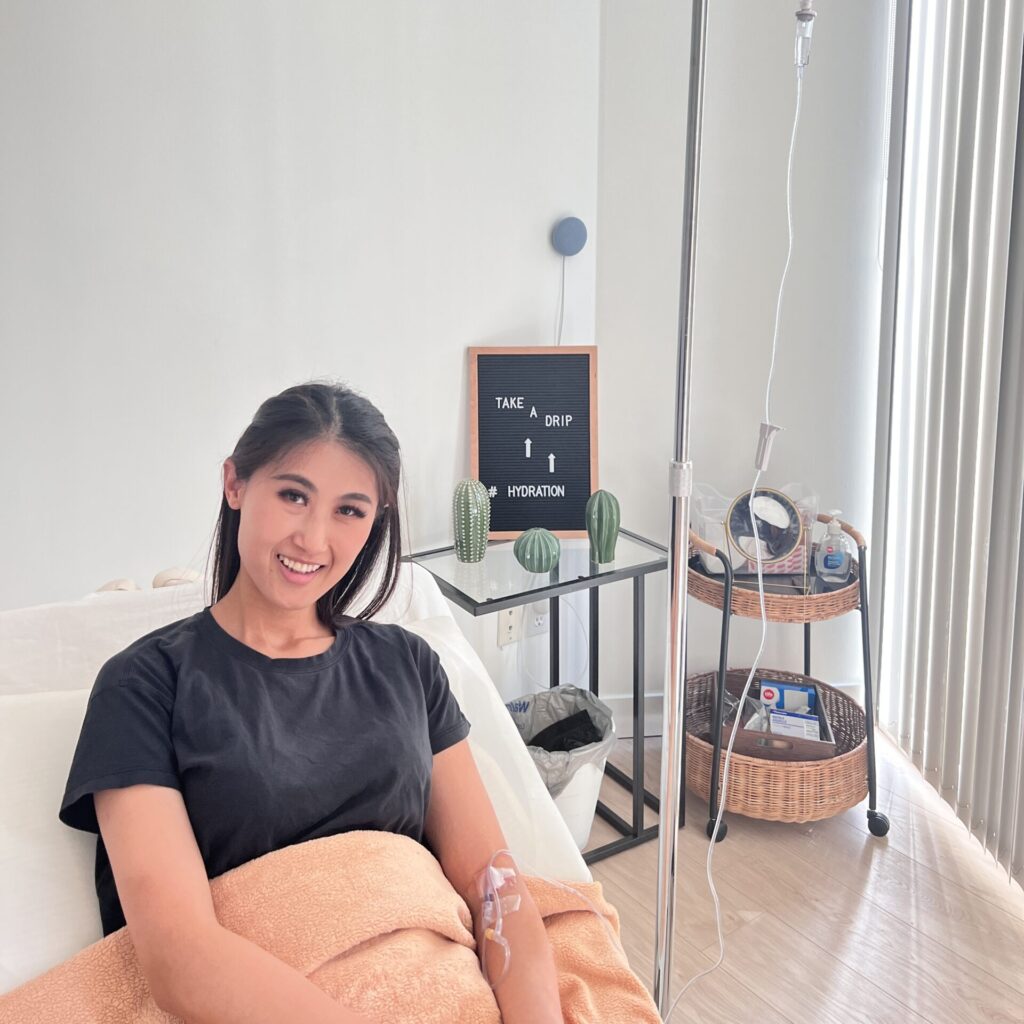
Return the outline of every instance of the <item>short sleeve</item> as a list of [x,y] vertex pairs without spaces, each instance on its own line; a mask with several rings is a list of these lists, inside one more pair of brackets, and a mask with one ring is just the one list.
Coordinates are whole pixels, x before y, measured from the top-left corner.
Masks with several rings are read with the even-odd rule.
[[58,816],[61,822],[73,828],[99,835],[93,796],[94,792],[142,783],[156,784],[181,789],[171,732],[173,693],[162,681],[154,678],[150,672],[122,671],[113,659],[103,666],[89,699]]
[[424,639],[417,637],[419,644],[418,660],[425,694],[431,752],[435,755],[467,737],[471,727],[450,687],[448,678],[437,654]]

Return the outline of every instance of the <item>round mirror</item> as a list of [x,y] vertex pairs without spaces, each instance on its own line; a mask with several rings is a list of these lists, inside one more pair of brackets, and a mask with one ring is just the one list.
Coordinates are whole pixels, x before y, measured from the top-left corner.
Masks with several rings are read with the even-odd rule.
[[[792,499],[779,490],[758,487],[754,494],[753,511],[760,543],[762,564],[779,562],[793,554],[801,543],[803,527],[799,511]],[[726,531],[729,544],[752,562],[757,560],[757,550],[750,516],[750,491],[746,491],[733,500],[726,518]]]

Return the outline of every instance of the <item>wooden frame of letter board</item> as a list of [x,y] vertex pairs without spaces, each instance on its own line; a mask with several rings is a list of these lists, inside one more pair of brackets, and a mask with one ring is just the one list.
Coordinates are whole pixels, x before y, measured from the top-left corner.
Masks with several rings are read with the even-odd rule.
[[[549,358],[557,358],[563,355],[587,355],[589,359],[589,412],[590,490],[591,494],[598,489],[597,411],[597,346],[537,346],[533,347],[472,347],[468,349],[469,365],[469,399],[471,478],[479,479],[479,394],[478,361],[479,356],[514,355],[542,356]],[[505,531],[489,531],[488,539],[516,539],[525,531],[521,530]],[[585,528],[580,530],[552,530],[553,535],[562,538],[580,538],[589,536]],[[544,526],[539,522],[534,526]]]

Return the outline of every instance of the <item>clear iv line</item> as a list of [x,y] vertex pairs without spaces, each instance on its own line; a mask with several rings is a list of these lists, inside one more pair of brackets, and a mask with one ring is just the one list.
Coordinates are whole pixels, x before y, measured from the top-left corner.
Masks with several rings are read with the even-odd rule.
[[[706,865],[708,884],[714,903],[719,955],[715,963],[690,979],[676,996],[666,1017],[667,1021],[681,998],[693,984],[719,967],[724,959],[724,940],[719,899],[712,877],[712,860],[726,802],[729,764],[741,716],[740,712],[746,699],[766,643],[767,623],[762,565],[762,550],[753,509],[755,494],[764,466],[760,466],[755,476],[748,503],[755,544],[762,629],[760,644],[740,698],[723,765],[719,807],[709,844]],[[770,396],[777,349],[782,301],[793,249],[792,196],[792,175],[796,136],[800,113],[804,65],[797,65],[797,81],[796,102],[787,169],[787,203],[788,251],[778,294],[772,344],[771,359],[766,389],[765,406],[765,422],[770,424]]]

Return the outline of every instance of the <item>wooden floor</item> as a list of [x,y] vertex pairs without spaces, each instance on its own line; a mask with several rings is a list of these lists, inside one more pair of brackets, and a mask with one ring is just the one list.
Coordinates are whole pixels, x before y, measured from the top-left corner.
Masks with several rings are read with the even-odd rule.
[[[943,802],[888,740],[878,737],[879,809],[891,818],[889,836],[879,840],[867,832],[865,803],[832,819],[803,825],[763,822],[728,814],[729,836],[714,849],[713,875],[721,904],[726,955],[721,967],[689,988],[668,1020],[672,1022],[790,1024],[923,1024],[1024,1023],[1024,892],[998,869]],[[680,830],[671,994],[674,1000],[686,980],[718,959],[714,909],[706,878],[706,803],[687,793],[686,826]],[[592,873],[620,915],[622,940],[632,967],[651,990],[652,976],[658,849],[657,839],[591,865]],[[656,794],[660,786],[660,738],[646,739],[647,789]],[[629,792],[605,777],[601,800],[628,820]],[[600,818],[595,820],[588,850],[618,835]],[[620,739],[611,760],[631,772],[631,741]],[[658,820],[648,809],[648,825]]]

